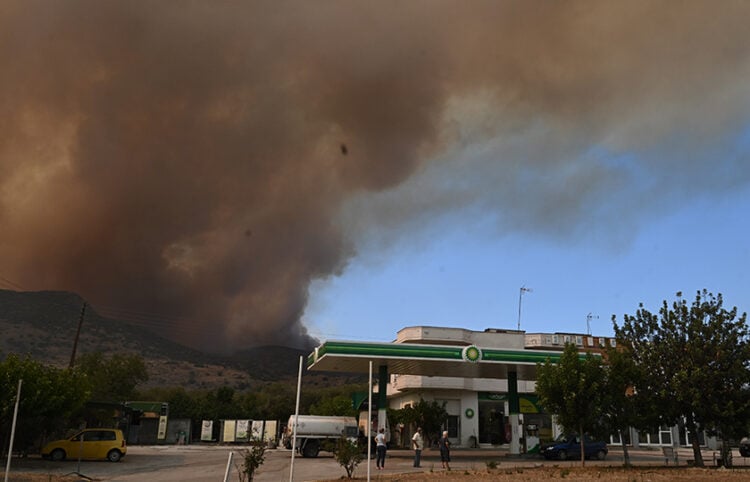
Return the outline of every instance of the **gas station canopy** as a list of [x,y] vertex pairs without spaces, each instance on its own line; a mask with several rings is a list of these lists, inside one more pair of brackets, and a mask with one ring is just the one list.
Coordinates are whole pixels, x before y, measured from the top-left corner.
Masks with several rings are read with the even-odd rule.
[[486,348],[473,345],[437,345],[398,343],[373,343],[342,341],[327,341],[315,349],[307,358],[307,366],[308,370],[357,373],[368,373],[370,360],[375,370],[382,366],[387,366],[388,373],[394,374],[453,377],[508,379],[508,372],[515,372],[519,380],[536,380],[537,363],[551,362],[558,363],[562,354],[558,351]]

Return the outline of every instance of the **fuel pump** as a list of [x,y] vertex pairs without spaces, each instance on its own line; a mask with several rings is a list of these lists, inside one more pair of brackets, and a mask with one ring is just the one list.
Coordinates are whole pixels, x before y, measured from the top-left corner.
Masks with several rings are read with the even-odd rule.
[[527,424],[525,427],[525,439],[526,453],[539,453],[540,447],[539,428],[537,424]]

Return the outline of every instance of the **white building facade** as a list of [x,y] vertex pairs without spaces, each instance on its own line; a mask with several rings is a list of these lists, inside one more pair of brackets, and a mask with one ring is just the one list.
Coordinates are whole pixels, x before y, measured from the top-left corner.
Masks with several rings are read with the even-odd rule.
[[[444,327],[414,326],[401,329],[392,343],[326,341],[308,356],[307,369],[366,373],[373,370],[378,378],[377,417],[378,429],[385,426],[386,408],[402,409],[423,400],[444,403],[448,416],[445,427],[453,444],[459,447],[490,447],[507,444],[510,454],[531,453],[539,450],[540,440],[549,440],[560,435],[560,428],[554,423],[553,414],[544,413],[535,392],[536,366],[548,360],[557,363],[567,342],[576,345],[582,358],[588,352],[600,353],[616,344],[615,338],[573,333],[528,333],[524,331],[492,328],[481,331]],[[625,435],[627,444],[634,446],[644,445],[689,446],[691,437],[683,427],[661,427],[652,433],[641,433],[631,430]],[[414,427],[391,427],[392,440],[396,445],[408,447]],[[701,444],[715,449],[716,440],[701,436]],[[612,444],[621,444],[620,437],[609,439]]]
[[[414,404],[421,399],[444,404],[449,416],[445,427],[453,444],[462,447],[489,447],[509,443],[517,436],[522,454],[539,451],[539,441],[557,437],[562,429],[554,423],[553,415],[544,412],[535,393],[535,380],[516,380],[520,412],[516,424],[512,424],[508,379],[439,376],[406,375],[391,373],[387,389],[388,406],[393,409],[401,409]],[[600,352],[617,344],[615,338],[572,333],[528,333],[518,330],[490,329],[481,332],[457,328],[414,326],[400,330],[394,343],[491,347],[498,349],[562,351],[566,343],[574,343],[581,351]],[[639,433],[634,430],[625,435],[628,445],[685,446],[690,444],[689,434],[679,427],[664,427],[652,433]],[[404,427],[397,443],[407,446],[410,435],[408,427]],[[622,443],[617,435],[608,441],[614,445]],[[701,438],[702,444],[712,445],[713,440]]]

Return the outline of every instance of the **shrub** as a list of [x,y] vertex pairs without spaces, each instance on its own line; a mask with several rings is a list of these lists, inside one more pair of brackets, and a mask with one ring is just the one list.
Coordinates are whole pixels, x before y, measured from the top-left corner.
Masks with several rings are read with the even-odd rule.
[[334,459],[346,470],[347,478],[351,479],[355,469],[363,459],[364,457],[358,444],[352,442],[344,437],[342,437],[337,440],[334,452]]
[[256,470],[263,464],[265,455],[266,445],[261,440],[251,441],[249,449],[244,449],[239,452],[242,462],[241,464],[235,462],[235,466],[238,471],[240,482],[253,481]]

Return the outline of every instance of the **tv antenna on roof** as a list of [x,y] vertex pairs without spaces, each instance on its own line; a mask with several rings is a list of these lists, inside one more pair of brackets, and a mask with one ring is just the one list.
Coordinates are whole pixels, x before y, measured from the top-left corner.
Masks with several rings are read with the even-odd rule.
[[589,335],[591,335],[590,321],[593,319],[599,319],[599,316],[597,315],[592,315],[592,313],[590,311],[586,317],[587,331],[588,336]]
[[518,323],[517,328],[520,332],[521,320],[521,314],[522,298],[525,292],[532,292],[534,291],[530,288],[526,288],[525,285],[520,288],[519,296],[518,311]]

